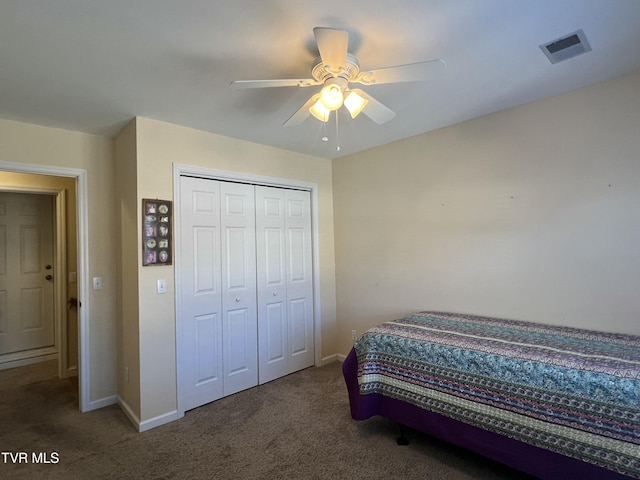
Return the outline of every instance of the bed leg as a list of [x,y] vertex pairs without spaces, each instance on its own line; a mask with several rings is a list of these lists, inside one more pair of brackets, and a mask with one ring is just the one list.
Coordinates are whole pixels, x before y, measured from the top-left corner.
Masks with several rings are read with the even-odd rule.
[[400,436],[397,439],[397,445],[404,446],[409,444],[409,440],[407,436],[405,434],[405,428],[404,424],[398,423],[399,428],[400,432]]

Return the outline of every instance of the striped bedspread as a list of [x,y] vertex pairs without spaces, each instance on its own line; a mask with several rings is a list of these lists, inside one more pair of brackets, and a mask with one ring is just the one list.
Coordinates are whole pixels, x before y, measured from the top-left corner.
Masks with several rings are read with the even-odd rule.
[[374,392],[402,400],[443,415],[633,477],[640,478],[640,337],[508,320],[438,312],[422,312],[369,329],[356,343],[359,388],[362,395]]

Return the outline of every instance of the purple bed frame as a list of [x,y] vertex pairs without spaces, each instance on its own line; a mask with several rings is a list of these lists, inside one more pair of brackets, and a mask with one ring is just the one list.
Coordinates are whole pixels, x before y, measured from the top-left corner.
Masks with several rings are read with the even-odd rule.
[[364,420],[378,415],[459,446],[518,470],[545,480],[628,480],[632,478],[607,469],[497,434],[421,408],[406,402],[376,393],[360,395],[357,376],[358,364],[355,350],[352,349],[343,364],[342,369],[348,392],[352,419],[357,420]]

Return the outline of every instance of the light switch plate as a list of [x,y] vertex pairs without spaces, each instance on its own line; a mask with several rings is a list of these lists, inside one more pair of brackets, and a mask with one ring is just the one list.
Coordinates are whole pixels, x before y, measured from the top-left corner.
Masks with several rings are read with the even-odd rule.
[[96,290],[102,289],[102,277],[93,277],[93,289]]
[[167,290],[166,279],[161,279],[157,280],[157,293],[159,294],[163,294],[167,292]]

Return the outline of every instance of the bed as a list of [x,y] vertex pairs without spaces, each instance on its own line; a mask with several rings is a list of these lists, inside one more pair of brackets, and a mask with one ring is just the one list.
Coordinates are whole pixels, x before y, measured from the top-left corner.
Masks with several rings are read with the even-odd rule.
[[441,312],[419,312],[372,328],[359,338],[343,364],[343,372],[348,391],[352,419],[363,420],[378,415],[450,442],[545,480],[588,479],[606,480],[640,478],[640,336],[609,333],[510,320]]

